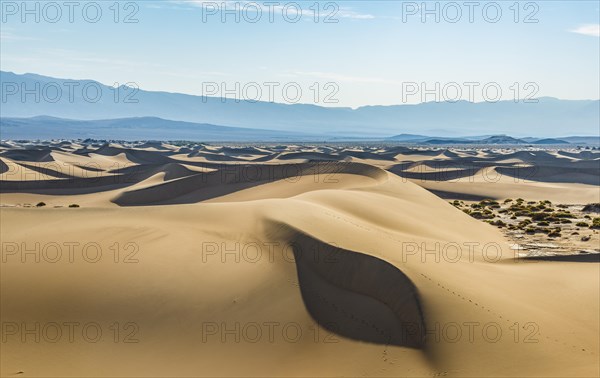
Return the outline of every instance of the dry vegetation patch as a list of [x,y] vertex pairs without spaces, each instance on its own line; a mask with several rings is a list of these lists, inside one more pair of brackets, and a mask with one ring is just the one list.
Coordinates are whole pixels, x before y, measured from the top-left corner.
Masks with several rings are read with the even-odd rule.
[[514,249],[523,250],[525,255],[534,253],[546,255],[591,253],[600,253],[600,236],[598,231],[600,227],[600,204],[554,204],[550,201],[527,201],[519,197],[518,199],[506,199],[501,202],[489,199],[478,202],[469,202],[454,200],[449,203],[475,218],[486,222],[501,229],[506,236],[512,241]]

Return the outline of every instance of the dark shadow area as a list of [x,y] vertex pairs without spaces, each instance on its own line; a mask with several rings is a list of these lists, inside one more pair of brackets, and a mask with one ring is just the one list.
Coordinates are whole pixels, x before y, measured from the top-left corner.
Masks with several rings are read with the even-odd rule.
[[542,256],[535,256],[521,257],[520,259],[526,260],[541,261],[557,261],[568,262],[591,263],[600,263],[600,253],[583,253],[576,255],[564,255]]
[[8,165],[3,162],[5,161],[0,160],[0,174],[3,174],[9,171],[10,169]]
[[490,199],[490,196],[482,196],[464,193],[446,191],[427,189],[430,192],[443,199],[455,199],[467,201],[478,201],[476,202],[482,201],[486,199]]
[[417,289],[410,279],[396,267],[383,260],[364,254],[337,248],[296,231],[292,238],[292,243],[302,297],[309,313],[319,325],[339,335],[356,340],[380,344],[401,346],[420,349],[424,347],[425,333],[425,324]]

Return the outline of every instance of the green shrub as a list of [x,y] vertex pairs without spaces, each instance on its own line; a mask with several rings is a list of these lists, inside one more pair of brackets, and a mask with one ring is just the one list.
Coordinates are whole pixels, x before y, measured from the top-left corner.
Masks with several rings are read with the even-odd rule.
[[494,217],[494,215],[492,214],[486,213],[479,211],[474,211],[469,214],[474,218],[479,219],[490,219]]
[[563,211],[559,212],[556,212],[552,215],[558,218],[574,218],[574,215],[571,213],[567,211]]
[[532,220],[526,219],[518,223],[518,226],[521,227],[525,227],[533,222],[530,221]]
[[534,213],[531,215],[531,219],[535,221],[540,221],[545,219],[549,216],[548,215],[547,213]]

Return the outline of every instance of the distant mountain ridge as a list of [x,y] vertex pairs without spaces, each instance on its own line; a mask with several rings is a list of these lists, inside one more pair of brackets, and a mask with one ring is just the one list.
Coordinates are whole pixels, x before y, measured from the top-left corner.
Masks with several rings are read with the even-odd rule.
[[464,138],[445,138],[417,135],[401,135],[385,138],[363,138],[349,137],[345,138],[333,135],[291,132],[244,128],[168,120],[155,117],[144,117],[98,120],[74,120],[45,116],[37,116],[29,118],[0,117],[0,139],[7,140],[93,139],[98,140],[127,140],[131,141],[154,140],[170,141],[181,140],[208,142],[383,142],[428,145],[567,145],[573,138],[573,143],[593,145],[600,145],[600,137],[536,138],[531,137],[519,139],[504,135],[486,136],[475,136]]
[[290,132],[220,126],[216,125],[167,120],[154,117],[143,117],[101,120],[74,120],[45,116],[39,116],[30,118],[14,118],[4,117],[0,118],[1,139],[84,139],[88,138],[97,139],[146,140],[194,140],[210,142],[219,141],[237,142],[250,141],[271,141],[320,140],[324,137],[300,133]]
[[[324,134],[342,137],[362,137],[383,138],[400,133],[421,135],[425,133],[443,136],[455,136],[484,134],[491,135],[506,134],[516,136],[535,135],[549,138],[564,135],[566,130],[573,135],[597,135],[600,122],[600,100],[562,100],[551,98],[540,98],[538,103],[516,103],[512,101],[502,101],[495,103],[446,102],[436,103],[432,102],[413,105],[367,106],[354,109],[342,107],[325,107],[309,104],[285,104],[265,102],[251,102],[173,93],[138,90],[134,97],[135,103],[126,103],[125,99],[133,92],[122,85],[119,90],[119,98],[115,101],[115,89],[92,80],[74,80],[60,79],[34,74],[17,74],[0,70],[0,80],[2,87],[2,117],[23,118],[43,115],[76,120],[120,119],[138,117],[151,117],[202,124],[223,125],[234,127],[318,135]],[[70,99],[65,93],[53,102],[46,98],[36,102],[31,94],[22,101],[19,88],[58,87],[68,88],[68,82],[75,82],[78,88]],[[81,89],[87,85],[99,88],[103,96],[95,102],[87,101]]]
[[528,141],[504,135],[499,135],[481,139],[474,140],[470,139],[426,139],[421,143],[428,144],[438,144],[442,145],[457,144],[470,144],[493,145],[556,145],[571,144],[567,141],[562,139],[553,138],[535,139]]

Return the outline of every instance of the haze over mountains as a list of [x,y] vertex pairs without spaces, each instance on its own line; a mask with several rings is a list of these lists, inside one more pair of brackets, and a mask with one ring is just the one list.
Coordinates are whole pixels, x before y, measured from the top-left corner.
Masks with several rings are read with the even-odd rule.
[[[342,107],[325,107],[309,104],[285,104],[265,102],[251,102],[164,92],[136,91],[121,86],[118,100],[114,100],[115,89],[92,80],[61,79],[33,74],[18,74],[0,71],[2,90],[2,105],[3,129],[9,122],[5,118],[25,118],[43,116],[89,121],[143,117],[149,122],[150,117],[183,122],[170,122],[158,127],[175,139],[184,138],[187,132],[194,136],[195,128],[189,123],[204,124],[203,133],[225,131],[214,125],[251,129],[245,137],[240,129],[240,140],[256,138],[266,131],[276,138],[282,137],[303,136],[309,139],[340,137],[347,138],[386,138],[404,133],[456,138],[469,135],[493,135],[506,134],[517,137],[534,136],[540,138],[563,137],[567,135],[597,135],[600,122],[600,100],[562,100],[546,97],[540,98],[538,103],[502,101],[496,103],[446,102],[431,102],[415,105],[367,106],[354,109]],[[84,98],[82,88],[87,85],[93,87],[90,91],[93,97],[95,88],[100,88],[102,96],[96,103]],[[132,137],[131,131],[141,124],[139,119],[123,133],[125,139]],[[86,126],[109,127],[106,120],[87,124]],[[44,87],[48,93],[37,100],[32,92],[44,93]],[[40,119],[26,123],[37,127]],[[56,96],[56,88],[62,88],[62,96]],[[124,101],[127,97],[138,102],[132,103]],[[118,122],[112,123],[115,132]]]
[[0,118],[0,124],[3,139],[38,139],[42,140],[57,139],[81,139],[126,140],[179,140],[240,142],[247,141],[291,141],[300,140],[304,141],[323,140],[323,136],[317,136],[306,134],[290,132],[236,127],[229,127],[180,121],[167,120],[155,117],[143,117],[96,120],[74,120],[43,116],[27,118]]
[[1,139],[21,140],[82,139],[135,141],[144,140],[156,140],[169,141],[182,140],[208,142],[358,142],[363,141],[428,145],[564,145],[571,144],[600,146],[600,137],[528,138],[519,139],[504,135],[484,136],[472,136],[461,138],[447,138],[406,134],[383,138],[349,138],[337,137],[325,134],[316,134],[236,127],[229,127],[180,121],[167,120],[155,117],[143,117],[101,120],[74,120],[43,116],[27,118],[16,118],[6,117],[0,118]]

